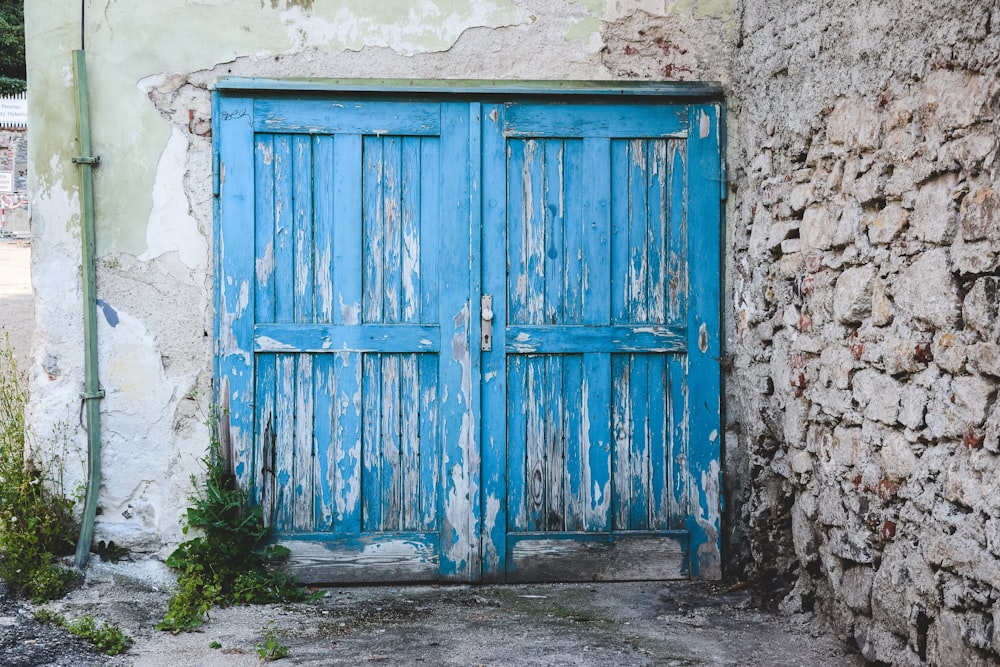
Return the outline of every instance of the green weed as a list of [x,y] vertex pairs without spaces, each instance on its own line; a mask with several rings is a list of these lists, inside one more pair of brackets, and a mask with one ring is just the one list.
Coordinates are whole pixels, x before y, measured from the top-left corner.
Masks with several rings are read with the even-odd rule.
[[269,624],[261,630],[264,636],[263,641],[258,643],[255,647],[259,658],[266,662],[278,660],[287,657],[290,651],[289,647],[280,643],[272,624]]
[[45,609],[40,609],[34,612],[34,619],[41,623],[58,625],[72,634],[92,644],[100,651],[110,656],[118,655],[128,650],[133,643],[133,639],[116,626],[103,622],[99,627],[93,617],[85,616],[74,621],[67,621],[64,617]]
[[191,630],[202,624],[212,607],[243,603],[265,603],[304,599],[305,591],[291,577],[275,569],[272,565],[289,554],[286,548],[266,543],[270,531],[264,525],[260,507],[249,503],[247,494],[226,471],[220,452],[217,427],[218,415],[213,413],[208,422],[212,436],[207,456],[204,460],[207,472],[203,487],[193,496],[185,518],[184,532],[195,531],[200,535],[181,544],[167,559],[167,565],[179,571],[178,587],[168,604],[166,615],[156,628],[176,633]]
[[73,502],[54,491],[51,476],[30,454],[24,420],[24,412],[28,397],[24,376],[17,369],[8,339],[5,335],[0,351],[0,577],[17,592],[39,603],[60,597],[65,593],[65,586],[71,575],[53,564],[54,557],[72,553],[74,545],[72,540],[76,527],[72,512]]

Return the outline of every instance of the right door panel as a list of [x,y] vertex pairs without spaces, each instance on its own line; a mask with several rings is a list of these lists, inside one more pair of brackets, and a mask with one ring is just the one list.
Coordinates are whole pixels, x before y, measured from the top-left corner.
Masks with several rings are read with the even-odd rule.
[[[483,291],[494,296],[496,346],[483,354],[484,502],[484,576],[509,580],[592,580],[685,578],[691,574],[689,518],[701,503],[700,481],[690,474],[688,163],[690,108],[685,106],[508,104],[484,112],[484,212]],[[718,460],[718,437],[708,456]]]

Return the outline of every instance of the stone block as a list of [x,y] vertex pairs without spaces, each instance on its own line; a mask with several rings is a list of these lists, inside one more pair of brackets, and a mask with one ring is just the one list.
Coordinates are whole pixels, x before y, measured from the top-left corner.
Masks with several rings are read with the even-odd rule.
[[875,573],[872,568],[862,565],[849,567],[844,570],[841,578],[839,594],[844,603],[853,611],[867,616],[871,614],[871,595]]
[[986,409],[996,390],[995,384],[979,376],[965,376],[954,378],[949,385],[942,382],[936,395],[936,400],[929,401],[925,418],[928,428],[935,437],[961,439],[972,429],[978,429],[982,427],[986,418]]
[[983,450],[970,450],[966,449],[956,453],[944,476],[942,491],[942,495],[945,500],[960,506],[992,513],[1000,513],[1000,476],[992,473],[998,462],[995,455]]
[[889,375],[873,369],[865,369],[855,373],[852,384],[855,398],[861,406],[863,415],[869,419],[890,425],[895,423],[899,414],[900,396],[900,384]]
[[900,272],[899,277],[893,286],[897,314],[902,311],[918,321],[940,329],[952,328],[957,322],[959,311],[959,302],[956,292],[946,249],[942,248],[934,248],[920,255],[909,267]]
[[872,324],[876,326],[887,326],[893,321],[894,315],[894,308],[891,301],[886,294],[885,284],[881,279],[875,278],[872,288],[871,313]]
[[1000,408],[995,404],[991,406],[990,411],[985,423],[983,445],[986,450],[995,453],[1000,453]]
[[966,326],[979,333],[983,340],[1000,342],[1000,286],[1000,279],[993,277],[982,277],[975,281],[965,297],[962,310],[963,318]]
[[936,364],[942,369],[950,373],[957,374],[964,372],[965,364],[967,360],[970,345],[975,342],[975,336],[967,332],[957,332],[939,333],[933,339],[930,350]]
[[949,132],[958,128],[968,127],[980,119],[984,106],[989,100],[992,77],[957,69],[938,69],[927,75],[921,88],[919,101],[921,114],[925,124],[930,121],[942,131]]
[[908,652],[905,639],[886,630],[878,623],[865,618],[859,618],[856,623],[855,630],[855,640],[860,652],[869,663],[876,663],[897,665],[908,664],[902,660]]
[[963,657],[963,646],[960,615],[945,608],[929,629],[928,636],[927,653],[928,663],[938,665],[966,665],[967,661]]
[[827,121],[827,138],[831,143],[841,145],[848,150],[872,150],[880,144],[883,132],[883,126],[882,119],[875,109],[872,103],[866,100],[859,100],[845,97],[838,100]]
[[897,418],[900,423],[913,431],[924,427],[924,415],[928,399],[927,391],[917,384],[907,383],[902,387],[900,395],[900,410]]
[[955,221],[956,217],[953,199],[957,178],[954,174],[946,174],[921,185],[916,193],[913,210],[909,220],[910,230],[916,238],[930,243],[939,244],[948,242],[954,237],[956,226]]
[[837,280],[834,292],[833,310],[835,319],[842,323],[861,323],[871,312],[873,288],[875,273],[875,267],[868,265],[846,269]]
[[819,205],[813,205],[806,209],[799,227],[804,251],[815,250],[826,250],[832,246],[837,229],[837,221],[835,215],[827,206]]
[[838,426],[832,433],[821,440],[821,449],[824,460],[828,461],[836,467],[845,468],[851,468],[857,459],[861,446],[861,429],[854,427]]
[[986,240],[996,244],[1000,244],[1000,195],[993,188],[980,188],[964,198],[960,211],[960,227],[963,239],[967,241],[975,241]]
[[993,342],[977,343],[969,347],[969,365],[978,373],[992,376],[996,378],[1000,378],[1000,344]]
[[938,158],[941,163],[953,163],[962,170],[974,173],[982,168],[984,162],[994,147],[994,138],[988,135],[970,134],[945,144],[940,149]]
[[909,598],[912,578],[905,552],[895,545],[891,545],[884,551],[880,565],[873,578],[871,596],[872,618],[882,627],[899,636],[906,637],[909,633],[909,616],[911,607],[915,601]]
[[989,241],[967,241],[958,236],[951,248],[951,259],[956,271],[963,275],[974,275],[992,272],[1000,266],[1000,244]]
[[917,462],[917,458],[913,451],[909,442],[897,431],[885,430],[882,440],[880,455],[882,471],[885,478],[897,483],[904,481],[912,474]]
[[831,527],[827,535],[829,549],[832,554],[843,560],[869,565],[872,561],[871,551],[868,542],[867,532],[858,526],[845,528]]

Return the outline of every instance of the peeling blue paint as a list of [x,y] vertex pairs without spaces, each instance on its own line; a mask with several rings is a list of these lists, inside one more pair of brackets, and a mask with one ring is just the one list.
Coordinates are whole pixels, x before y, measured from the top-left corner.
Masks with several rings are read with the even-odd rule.
[[112,328],[116,327],[119,322],[119,318],[117,312],[107,303],[100,299],[96,299],[96,305],[101,308],[107,322]]

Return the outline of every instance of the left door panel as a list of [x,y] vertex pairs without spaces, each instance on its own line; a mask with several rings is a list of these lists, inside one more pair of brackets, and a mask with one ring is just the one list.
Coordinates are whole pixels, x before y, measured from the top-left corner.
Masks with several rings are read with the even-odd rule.
[[294,571],[305,581],[414,581],[461,575],[464,559],[442,558],[442,548],[454,555],[453,530],[445,531],[442,468],[450,406],[441,403],[456,375],[440,351],[451,348],[455,332],[449,317],[466,305],[442,295],[442,259],[462,252],[461,236],[450,235],[442,203],[455,194],[442,189],[441,162],[461,171],[461,155],[450,154],[447,132],[457,132],[439,104],[396,103],[391,101],[222,98],[219,102],[220,204],[219,375],[228,391],[237,473],[261,507],[276,536],[292,548]]

